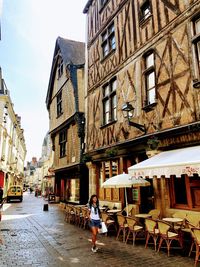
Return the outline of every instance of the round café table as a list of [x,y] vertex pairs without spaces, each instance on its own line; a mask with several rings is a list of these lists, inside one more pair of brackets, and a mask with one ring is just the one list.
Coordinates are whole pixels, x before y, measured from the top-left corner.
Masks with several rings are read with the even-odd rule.
[[174,218],[168,217],[170,218],[167,217],[165,218],[162,219],[162,220],[171,224],[173,229],[174,229],[174,225],[177,223],[182,223],[183,221],[183,219],[181,218]]
[[109,213],[115,214],[121,211],[120,209],[111,209],[106,212]]
[[152,215],[144,213],[142,214],[135,214],[134,216],[137,218],[143,218],[141,219],[151,218],[152,216]]

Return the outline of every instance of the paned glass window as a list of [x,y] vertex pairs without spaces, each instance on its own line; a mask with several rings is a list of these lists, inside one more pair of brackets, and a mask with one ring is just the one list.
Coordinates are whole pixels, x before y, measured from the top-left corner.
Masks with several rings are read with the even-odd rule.
[[144,77],[145,75],[145,82],[146,96],[145,105],[149,105],[155,103],[156,97],[156,88],[155,71],[154,56],[154,52],[150,52],[144,56],[145,66]]
[[150,1],[145,1],[144,3],[140,8],[141,17],[140,20],[145,20],[152,14],[151,11]]
[[200,14],[199,17],[194,20],[193,21],[193,45],[194,49],[195,63],[195,68],[196,76],[199,80],[200,76]]
[[103,87],[103,123],[104,125],[116,120],[117,118],[117,104],[116,89],[117,83],[116,79],[113,79]]
[[62,131],[59,133],[59,137],[60,153],[60,158],[66,156],[66,151],[67,135],[67,131],[66,129]]
[[62,113],[62,91],[60,91],[57,96],[57,116],[60,116]]
[[116,46],[115,33],[114,23],[112,23],[106,30],[102,35],[101,38],[102,36],[102,50],[103,58],[107,56],[111,51],[115,50]]
[[62,76],[63,72],[63,60],[64,59],[60,58],[58,64],[58,78],[60,78]]

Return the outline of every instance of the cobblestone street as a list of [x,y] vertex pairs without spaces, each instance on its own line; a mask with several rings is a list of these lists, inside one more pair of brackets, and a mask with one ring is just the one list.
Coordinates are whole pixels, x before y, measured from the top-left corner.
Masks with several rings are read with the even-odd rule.
[[64,214],[58,204],[49,204],[49,211],[43,211],[43,204],[48,203],[41,198],[37,198],[32,194],[25,193],[23,203],[14,203],[4,204],[4,209],[1,224],[1,237],[3,243],[0,248],[0,258],[1,256],[0,266],[8,267],[15,266],[43,266],[41,267],[50,266],[60,267],[65,266],[80,266],[84,267],[105,266],[138,266],[150,266],[185,267],[194,265],[194,253],[192,258],[182,257],[178,251],[176,255],[172,253],[170,257],[167,257],[167,253],[164,250],[159,253],[154,252],[153,247],[144,250],[144,243],[136,244],[135,248],[130,244],[125,244],[120,241],[116,241],[113,237],[99,236],[99,250],[96,254],[91,252],[90,236],[90,232],[64,222]]

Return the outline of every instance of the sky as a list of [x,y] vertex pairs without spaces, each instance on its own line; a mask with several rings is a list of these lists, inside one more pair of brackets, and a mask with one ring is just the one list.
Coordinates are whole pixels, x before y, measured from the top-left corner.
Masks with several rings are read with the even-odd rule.
[[27,150],[26,161],[30,161],[34,156],[39,159],[41,156],[43,140],[49,128],[49,120],[45,102],[46,98],[51,67],[56,40],[58,36],[72,40],[85,41],[85,37],[86,15],[82,12],[88,0],[3,0],[3,7],[1,17],[0,65],[2,70],[4,80],[10,93],[11,99],[14,104],[14,109],[15,113],[21,116],[21,126],[24,130],[25,139]]

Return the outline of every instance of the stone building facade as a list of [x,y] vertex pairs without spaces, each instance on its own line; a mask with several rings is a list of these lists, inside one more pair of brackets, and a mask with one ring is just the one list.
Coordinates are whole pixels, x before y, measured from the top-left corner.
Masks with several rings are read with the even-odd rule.
[[10,186],[15,184],[23,186],[24,168],[24,163],[26,155],[26,148],[24,136],[24,131],[21,127],[21,117],[17,115],[14,111],[13,104],[11,100],[9,91],[6,86],[5,82],[2,76],[2,72],[0,67],[0,141],[1,139],[0,146],[0,185],[4,190],[4,196],[6,196],[7,190]]

